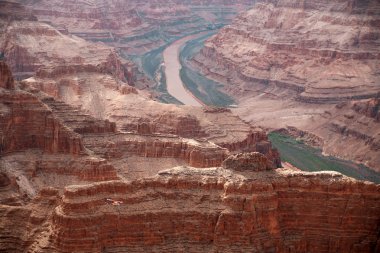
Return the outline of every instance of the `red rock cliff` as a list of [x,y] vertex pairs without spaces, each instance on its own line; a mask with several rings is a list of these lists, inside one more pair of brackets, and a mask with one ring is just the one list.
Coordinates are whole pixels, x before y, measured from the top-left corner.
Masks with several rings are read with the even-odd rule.
[[7,65],[0,63],[0,73],[2,74],[0,82],[0,95],[1,111],[0,118],[1,154],[33,148],[39,148],[50,153],[56,153],[60,152],[74,154],[80,154],[83,150],[83,146],[79,135],[66,128],[44,105],[41,101],[30,93],[18,90],[8,90],[14,87],[13,79]]
[[221,79],[232,85],[225,88],[240,97],[249,91],[260,89],[269,90],[274,87],[287,90],[289,95],[295,92],[298,100],[311,103],[332,103],[350,99],[358,99],[374,97],[380,92],[379,88],[374,84],[378,81],[377,71],[380,57],[379,44],[380,4],[377,0],[359,1],[350,0],[322,1],[268,0],[270,1],[258,1],[254,8],[240,15],[231,25],[224,28],[215,36],[205,43],[205,47],[195,59],[195,63],[201,66],[205,73],[217,79]]
[[180,251],[193,252],[364,252],[375,252],[378,238],[380,210],[380,187],[372,184],[353,181],[338,174],[321,173],[265,172],[248,173],[243,175],[233,174],[228,170],[219,169],[205,170],[183,169],[179,168],[171,171],[161,172],[159,176],[149,179],[127,183],[119,181],[106,182],[84,186],[75,186],[66,188],[62,204],[56,208],[53,219],[53,232],[50,240],[58,252],[96,252],[117,250],[132,252],[176,252]]

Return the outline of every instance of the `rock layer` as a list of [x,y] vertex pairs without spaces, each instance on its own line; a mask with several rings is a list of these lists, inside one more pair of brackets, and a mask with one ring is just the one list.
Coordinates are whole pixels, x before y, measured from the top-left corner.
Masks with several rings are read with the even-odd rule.
[[38,148],[50,153],[55,153],[62,152],[77,155],[84,151],[83,145],[79,136],[65,127],[36,97],[29,93],[20,91],[8,90],[14,86],[11,73],[2,61],[0,64],[0,72],[3,74],[0,87],[4,87],[9,89],[0,89],[1,112],[0,119],[1,154],[33,148]]
[[319,252],[375,252],[378,238],[379,204],[379,187],[372,184],[366,184],[352,181],[337,174],[320,173],[316,174],[305,174],[286,171],[278,172],[257,172],[253,174],[238,175],[222,169],[196,170],[188,168],[178,168],[171,171],[164,171],[154,178],[127,183],[119,181],[106,182],[84,186],[74,186],[66,188],[62,204],[54,210],[52,243],[59,252],[80,251],[84,252],[117,251],[140,252],[177,252],[183,250],[189,252]]
[[301,101],[313,103],[332,103],[350,99],[362,99],[376,96],[380,91],[376,84],[379,79],[378,73],[380,54],[379,50],[380,42],[379,38],[380,6],[377,0],[367,1],[359,4],[354,0],[340,1],[307,1],[297,1],[281,0],[279,1],[259,1],[254,8],[238,17],[231,26],[222,29],[220,33],[207,42],[200,55],[195,59],[197,63],[203,65],[211,74],[228,76],[234,85],[226,88],[237,94],[249,90],[264,89],[268,86],[291,90],[296,92],[296,98]]

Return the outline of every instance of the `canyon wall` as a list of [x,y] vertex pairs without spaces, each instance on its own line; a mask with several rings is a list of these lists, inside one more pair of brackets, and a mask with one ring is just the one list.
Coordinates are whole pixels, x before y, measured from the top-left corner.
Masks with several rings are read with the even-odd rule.
[[[74,74],[84,72],[109,74],[123,81],[130,75],[129,65],[125,61],[120,59],[115,51],[111,48],[98,44],[90,44],[79,38],[64,36],[59,31],[48,25],[37,21],[21,20],[16,20],[9,23],[5,20],[1,20],[4,31],[1,42],[2,46],[1,50],[14,75],[22,77],[23,74],[35,75],[41,78],[50,78],[70,74]],[[80,50],[75,49],[80,48]]]
[[[75,155],[86,154],[86,150],[90,150],[103,158],[119,158],[134,155],[145,157],[162,158],[179,158],[187,162],[190,166],[199,167],[207,167],[220,166],[229,152],[246,151],[259,151],[269,158],[273,167],[281,167],[279,155],[271,146],[264,132],[259,130],[252,134],[249,125],[244,125],[238,129],[223,129],[221,137],[216,134],[212,135],[208,132],[214,128],[206,130],[200,136],[193,132],[191,137],[199,140],[183,138],[182,134],[190,138],[190,134],[185,134],[178,125],[166,121],[166,126],[172,126],[176,131],[176,136],[169,131],[154,132],[148,129],[144,131],[140,128],[133,132],[125,133],[119,133],[116,128],[116,124],[108,121],[94,118],[84,112],[78,107],[70,106],[31,87],[24,83],[24,91],[18,90],[10,91],[5,89],[2,98],[4,111],[2,125],[2,152],[7,153],[34,148],[38,148],[50,153],[69,153]],[[4,86],[13,87],[12,76],[6,65],[2,63],[4,75]],[[228,122],[230,128],[229,115],[217,113],[216,117],[221,118],[208,127],[216,127],[216,123],[220,123],[219,128]],[[183,121],[189,118],[195,121],[199,129],[203,128],[195,117],[185,116]],[[242,124],[239,119],[233,116],[237,125]],[[166,116],[161,114],[160,121],[165,120]],[[28,135],[23,133],[28,125]],[[242,132],[239,140],[237,131]],[[178,115],[172,120],[181,119]],[[155,123],[159,126],[165,126],[165,124]],[[213,138],[212,141],[201,137]],[[225,141],[236,139],[230,143]],[[44,130],[41,126],[47,127]],[[232,133],[235,137],[231,138]]]
[[241,174],[222,169],[195,170],[188,168],[178,168],[161,172],[157,177],[127,183],[119,181],[106,182],[84,186],[74,186],[66,188],[61,205],[56,208],[53,215],[53,229],[50,240],[58,252],[71,252],[75,251],[88,252],[117,251],[140,252],[146,251],[159,252],[176,252],[180,251],[193,252],[360,252],[374,252],[378,251],[379,191],[379,186],[352,181],[338,174],[321,173],[307,174],[286,171],[278,172],[261,172]]
[[[379,38],[380,7],[377,1],[368,1],[360,4],[356,1],[287,1],[258,1],[254,8],[242,14],[229,26],[222,29],[220,33],[208,41],[201,53],[195,60],[199,64],[210,63],[215,60],[217,64],[209,64],[211,74],[218,74],[231,77],[233,85],[225,88],[239,93],[246,88],[251,89],[275,86],[296,91],[297,100],[314,103],[332,103],[350,99],[358,99],[374,97],[380,92],[376,84],[379,79],[377,71],[380,57],[379,48],[380,43]],[[244,82],[238,85],[239,80]]]
[[0,120],[1,155],[11,152],[33,148],[39,148],[47,152],[54,153],[62,152],[77,155],[81,153],[84,148],[79,136],[65,127],[62,123],[57,120],[47,108],[35,97],[30,94],[14,90],[13,78],[7,65],[0,61],[0,72],[2,76],[0,81],[2,89],[0,88],[1,111]]

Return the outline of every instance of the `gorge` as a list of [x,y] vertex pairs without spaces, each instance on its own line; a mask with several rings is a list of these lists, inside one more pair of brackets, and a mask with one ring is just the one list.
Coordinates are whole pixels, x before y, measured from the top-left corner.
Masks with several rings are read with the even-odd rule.
[[304,0],[240,0],[236,1],[216,0],[150,0],[143,2],[135,0],[27,0],[0,0],[0,252],[61,253],[78,252],[231,252],[284,253],[328,252],[377,253],[380,249],[379,98],[377,94],[379,85],[380,5],[377,0]]

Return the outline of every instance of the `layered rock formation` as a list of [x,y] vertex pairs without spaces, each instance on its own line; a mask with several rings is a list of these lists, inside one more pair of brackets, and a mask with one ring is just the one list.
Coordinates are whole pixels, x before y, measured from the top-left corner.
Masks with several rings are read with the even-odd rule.
[[157,177],[131,182],[114,181],[84,186],[72,186],[65,189],[62,204],[55,209],[53,216],[53,231],[50,236],[51,246],[47,251],[54,249],[60,252],[80,251],[85,252],[117,251],[140,252],[144,251],[157,252],[217,252],[374,252],[378,249],[379,193],[379,186],[356,182],[337,174],[320,173],[307,174],[284,171],[235,174],[228,170],[220,169],[199,170],[188,168],[178,168],[162,172]]
[[58,120],[50,112],[37,98],[30,94],[24,92],[11,90],[14,86],[13,79],[7,66],[1,61],[0,66],[2,76],[2,82],[0,87],[4,87],[0,92],[1,109],[0,122],[1,148],[0,150],[2,154],[18,151],[31,148],[38,148],[48,152],[54,153],[61,152],[76,155],[80,154],[83,149],[82,143],[78,135],[68,129]]
[[240,171],[254,171],[269,170],[275,168],[262,153],[254,152],[252,153],[240,153],[229,157],[225,160],[223,162],[223,168]]
[[[104,158],[121,158],[131,155],[159,158],[177,158],[182,159],[192,166],[199,167],[206,167],[219,166],[226,157],[228,152],[243,150],[259,151],[266,155],[275,167],[281,166],[278,153],[272,149],[264,133],[260,129],[252,134],[249,125],[242,125],[246,128],[240,128],[242,141],[236,138],[237,130],[223,129],[223,124],[219,128],[220,133],[211,135],[210,132],[217,130],[215,129],[195,132],[191,132],[193,138],[199,138],[199,140],[185,139],[180,134],[191,136],[186,131],[181,133],[181,128],[174,124],[173,125],[177,135],[173,135],[168,131],[157,132],[149,130],[142,131],[140,125],[140,130],[124,133],[117,132],[115,123],[96,119],[85,113],[78,107],[73,107],[47,96],[24,83],[24,91],[12,91],[4,90],[3,100],[4,106],[3,122],[2,129],[2,150],[4,154],[26,149],[37,148],[53,153],[63,152],[78,155],[85,153],[85,148]],[[218,140],[226,141],[232,138],[232,132],[236,140],[229,145]],[[28,136],[22,135],[26,125],[30,126]],[[197,128],[202,129],[198,121],[193,115],[193,119],[197,124]],[[5,79],[7,86],[14,86],[8,81],[11,77]],[[10,74],[8,68],[3,64],[5,73]],[[165,126],[160,120],[155,123],[159,126]],[[208,124],[222,123],[220,119],[215,122],[208,122]],[[241,124],[235,116],[234,118],[237,124]],[[166,126],[171,126],[171,122],[166,122]],[[46,130],[42,129],[39,125],[44,125]],[[209,137],[212,141],[200,137]],[[226,150],[223,146],[231,147]],[[219,119],[223,115],[216,115]],[[47,136],[53,136],[50,140]],[[18,103],[22,100],[22,105]],[[33,92],[33,95],[27,91]]]
[[[380,188],[372,183],[361,182],[331,173],[300,173],[280,169],[274,170],[277,160],[258,153],[233,155],[224,161],[223,168],[218,168],[226,157],[228,151],[205,139],[185,139],[175,135],[160,134],[145,130],[127,133],[117,131],[116,124],[94,118],[75,107],[60,102],[25,84],[15,85],[5,64],[1,64],[1,73],[7,73],[2,78],[1,89],[2,112],[1,139],[5,140],[0,161],[0,225],[0,250],[8,252],[113,252],[117,251],[140,252],[184,251],[193,252],[205,251],[264,252],[375,252],[378,248]],[[142,156],[146,159],[156,159],[156,163],[175,158],[197,167],[217,167],[198,169],[190,167],[179,167],[159,172],[155,177],[154,168],[147,168],[144,177],[136,179],[125,171],[129,165],[123,161],[131,156]],[[202,109],[197,113],[209,113],[208,119],[219,118],[229,111]],[[230,138],[228,134],[224,136],[214,136],[215,140]]]
[[138,54],[152,50],[166,44],[165,40],[173,36],[180,36],[186,34],[186,30],[190,29],[194,32],[206,29],[208,25],[217,25],[222,24],[231,19],[237,11],[253,4],[253,0],[236,1],[235,2],[218,0],[214,1],[161,1],[143,2],[134,0],[122,1],[67,1],[63,2],[55,1],[41,1],[30,3],[29,7],[33,10],[33,14],[37,16],[39,20],[48,22],[59,29],[84,38],[88,40],[101,41],[111,44],[119,48],[128,54]]
[[207,43],[201,54],[196,60],[199,64],[217,59],[217,67],[210,65],[212,73],[228,76],[234,83],[242,81],[242,85],[235,85],[227,88],[237,93],[249,90],[265,89],[265,87],[277,87],[294,91],[298,100],[316,103],[327,103],[350,99],[357,99],[373,97],[380,93],[377,85],[380,54],[379,27],[380,6],[377,1],[368,1],[360,4],[356,1],[322,1],[317,4],[312,1],[261,1],[254,8],[238,17],[231,26],[224,28],[220,33]]
[[[275,166],[280,166],[279,155],[272,148],[264,132],[260,129],[253,129],[228,111],[212,112],[206,110],[160,104],[151,100],[150,96],[145,92],[138,91],[124,82],[128,78],[129,68],[123,65],[122,61],[111,48],[103,45],[90,43],[76,37],[66,35],[49,25],[27,20],[14,20],[8,23],[4,20],[5,33],[2,38],[5,57],[8,64],[18,73],[26,71],[35,71],[34,76],[23,81],[22,84],[25,89],[42,91],[77,108],[68,109],[67,106],[54,100],[41,98],[45,104],[61,116],[64,123],[66,115],[71,122],[73,118],[78,118],[81,109],[98,118],[112,121],[116,123],[119,129],[139,135],[177,135],[175,143],[188,143],[179,139],[184,138],[197,138],[199,143],[205,143],[209,141],[220,146],[217,162],[203,162],[203,158],[199,161],[190,163],[196,166],[220,165],[225,156],[222,148],[227,148],[230,152],[249,151],[256,151],[265,153]],[[78,133],[86,133],[86,124],[94,132],[91,120],[81,119],[82,123],[71,128]],[[115,147],[108,151],[103,150],[101,156],[115,155],[121,152],[115,152]],[[133,153],[144,154],[148,152],[141,148]],[[161,143],[172,143],[170,139]],[[124,140],[116,142],[121,143],[125,142],[124,137],[120,137]],[[173,154],[169,157],[180,157]],[[62,109],[64,114],[57,112]],[[99,128],[97,134],[103,131]],[[180,154],[178,149],[174,154]],[[19,48],[23,53],[19,55]],[[133,136],[125,139],[134,139]],[[189,161],[194,159],[185,158]]]
[[[147,89],[154,90],[154,96],[166,101],[173,102],[172,98],[160,89],[160,80],[156,79],[159,72],[160,60],[163,48],[173,41],[186,35],[211,29],[215,29],[229,22],[236,14],[240,10],[244,9],[253,4],[253,0],[231,1],[161,1],[143,2],[134,0],[122,1],[101,1],[97,0],[91,1],[42,1],[22,2],[25,7],[42,22],[53,27],[62,34],[78,36],[88,41],[102,42],[115,49],[118,55],[122,57],[127,83],[141,89]],[[37,61],[22,48],[17,48],[14,54],[21,60],[21,54],[24,62]],[[25,69],[16,75],[21,78],[29,76],[35,66],[27,66],[23,63]],[[62,69],[57,72],[73,71],[73,69]],[[46,76],[46,72],[42,70],[41,75]],[[131,59],[136,63],[131,65]],[[77,63],[82,59],[76,58]]]
[[[67,31],[26,19],[26,12],[18,11],[18,17],[5,20],[1,39],[7,62],[17,71],[20,77],[25,74],[33,76],[16,84],[6,64],[0,61],[0,252],[239,252],[375,252],[379,251],[380,187],[372,183],[358,181],[335,173],[302,173],[287,169],[275,169],[281,165],[277,151],[273,149],[263,129],[253,127],[225,109],[201,108],[161,104],[151,99],[149,94],[129,86],[131,78],[129,69],[112,49],[102,44],[93,44],[69,35]],[[83,19],[102,20],[94,26],[116,29],[118,24],[103,18],[104,6],[95,1],[64,1],[61,6],[71,6],[74,15],[52,10],[40,15],[64,17],[75,21],[80,13],[75,7],[82,5],[97,6],[81,14]],[[340,104],[335,110],[349,110],[375,121],[376,102],[364,102]],[[154,8],[145,18],[160,16],[166,10]],[[121,13],[125,13],[124,2],[112,1]],[[178,8],[170,12],[186,13],[186,8]],[[195,1],[201,5],[220,1]],[[63,52],[66,42],[71,51]],[[347,136],[354,135],[347,129],[343,129]]]
[[[254,8],[240,15],[231,25],[224,28],[215,36],[206,42],[205,46],[192,62],[193,66],[209,77],[225,84],[224,90],[239,99],[240,107],[236,111],[242,118],[255,124],[270,129],[294,127],[317,138],[325,153],[363,163],[378,171],[380,164],[377,158],[379,153],[376,147],[380,134],[380,126],[376,118],[377,113],[376,98],[379,94],[379,80],[380,32],[379,28],[380,6],[378,1],[295,1],[281,0],[279,1],[258,1]],[[366,99],[375,99],[367,104]]]
[[83,144],[81,133],[95,134],[101,132],[115,132],[115,124],[94,119],[88,115],[82,115],[78,112],[70,117],[64,120],[61,116],[50,109],[47,104],[43,103],[37,95],[16,88],[10,71],[6,64],[0,62],[0,71],[3,75],[1,87],[9,86],[11,89],[0,88],[0,138],[0,152],[2,169],[6,178],[16,178],[19,190],[24,188],[31,198],[36,192],[28,182],[31,177],[38,177],[40,172],[48,174],[60,174],[64,176],[72,176],[84,181],[88,180],[95,181],[117,178],[115,169],[103,159],[88,156],[88,151]]
[[[137,137],[143,144],[144,148],[126,149],[135,154],[150,156],[146,153],[159,153],[166,157],[184,157],[191,165],[204,167],[220,165],[225,156],[224,147],[232,152],[245,151],[257,151],[267,154],[269,158],[276,166],[280,166],[279,155],[272,148],[262,130],[253,128],[228,112],[208,112],[201,109],[196,109],[171,105],[165,105],[152,101],[148,93],[138,91],[123,81],[128,81],[129,65],[125,65],[113,49],[104,45],[89,43],[79,38],[63,34],[51,26],[43,23],[26,19],[7,22],[3,20],[5,32],[2,38],[4,47],[5,58],[8,64],[17,72],[28,70],[35,72],[32,77],[22,81],[22,88],[35,93],[60,119],[64,124],[68,124],[75,132],[81,134],[109,132],[110,125],[104,124],[81,115],[84,111],[99,119],[114,121],[119,129],[133,134],[128,136],[118,137],[117,143],[132,143]],[[210,162],[206,162],[208,155],[203,156],[195,155],[196,159],[190,158],[190,152],[198,146],[208,145],[208,141],[213,142],[209,146],[218,145],[217,158],[211,158]],[[197,138],[195,146],[183,153],[181,148],[170,148],[177,151],[158,151],[160,145],[171,146],[179,144],[187,147],[188,141],[182,141],[181,138]],[[99,155],[103,157],[111,156],[122,157],[121,152],[116,152],[117,146],[98,144]],[[174,135],[174,140],[160,140],[158,146],[151,151],[145,147],[146,143],[153,143],[153,138],[159,138]],[[43,91],[56,99],[45,98],[38,95],[38,91]],[[27,57],[14,53],[17,48],[21,48]],[[58,99],[75,106],[72,108],[63,103],[54,100]],[[103,140],[107,141],[115,137],[106,136]],[[111,133],[117,128],[113,124]],[[111,148],[103,150],[104,145]],[[93,140],[89,138],[89,146]],[[142,138],[138,135],[148,135]]]
[[[127,163],[120,164],[120,160],[127,159],[132,156],[140,156],[147,160],[155,158],[157,164],[166,159],[179,159],[192,166],[201,167],[219,166],[227,156],[228,150],[206,140],[185,139],[175,135],[153,133],[149,132],[123,133],[117,131],[115,123],[94,118],[83,112],[80,108],[67,105],[48,96],[25,83],[16,85],[6,64],[1,61],[0,66],[1,79],[0,88],[0,106],[1,110],[0,137],[1,141],[0,152],[0,214],[1,218],[0,249],[9,252],[29,251],[34,252],[62,252],[52,235],[60,232],[52,227],[52,211],[60,200],[60,194],[65,186],[72,184],[82,185],[87,183],[120,179],[124,177]],[[152,168],[144,173],[151,176],[156,171]],[[14,226],[11,217],[18,219],[18,227]],[[272,157],[270,163],[273,167],[278,161]],[[133,172],[127,175],[134,179]],[[81,251],[78,247],[75,251]],[[182,163],[177,161],[177,165]]]
[[90,72],[107,73],[123,81],[129,75],[127,65],[125,67],[118,57],[115,51],[108,47],[98,44],[91,44],[77,37],[69,37],[62,34],[51,26],[35,21],[16,20],[8,23],[4,19],[2,25],[5,31],[2,35],[2,52],[13,72],[17,75],[28,74],[32,76],[34,72],[39,78],[50,78],[70,74],[74,74],[84,72]]

